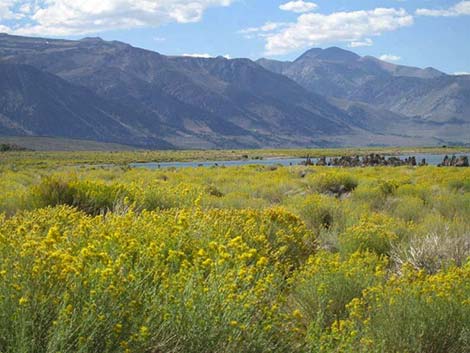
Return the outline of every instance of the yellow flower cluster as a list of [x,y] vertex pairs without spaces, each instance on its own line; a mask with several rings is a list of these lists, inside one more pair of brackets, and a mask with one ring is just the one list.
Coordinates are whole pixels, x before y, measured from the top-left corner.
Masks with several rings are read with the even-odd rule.
[[[178,344],[203,345],[207,337],[198,337],[201,330],[215,330],[209,334],[220,344],[242,345],[247,336],[267,335],[274,330],[282,330],[284,317],[281,308],[284,296],[282,283],[313,251],[313,236],[298,218],[282,209],[272,209],[264,211],[205,210],[197,208],[151,212],[144,211],[139,215],[129,212],[125,216],[112,215],[92,217],[67,207],[56,207],[29,212],[2,221],[0,229],[0,268],[2,272],[0,308],[5,322],[13,322],[9,330],[10,334],[26,330],[43,330],[38,345],[53,347],[53,351],[94,351],[115,352],[147,349],[158,342],[166,342],[168,350],[175,344],[172,340],[186,337],[187,341]],[[102,337],[107,337],[109,341],[102,343]],[[39,326],[31,317],[43,323]]]
[[[48,162],[25,160],[0,166],[0,352],[75,353],[155,352],[228,353],[291,352],[458,353],[470,351],[470,272],[468,238],[470,231],[470,169],[426,167],[336,169],[299,166],[259,166],[146,170],[115,166],[72,166],[63,155],[45,156]],[[139,157],[131,153],[110,155],[113,161]],[[144,160],[160,154],[141,152]]]
[[[393,275],[386,281],[382,281],[363,290],[362,295],[355,298],[347,305],[347,316],[332,324],[330,332],[322,337],[324,351],[328,353],[333,347],[343,352],[373,352],[388,351],[405,352],[413,348],[423,352],[465,352],[469,348],[466,333],[470,323],[470,263],[460,268],[454,267],[434,275],[429,275],[422,271],[405,266],[402,276]],[[417,330],[419,334],[412,334]]]

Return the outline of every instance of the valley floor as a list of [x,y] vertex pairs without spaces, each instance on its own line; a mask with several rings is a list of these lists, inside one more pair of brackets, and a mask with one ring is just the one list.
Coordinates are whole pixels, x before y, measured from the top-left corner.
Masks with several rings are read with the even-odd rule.
[[129,168],[128,163],[158,161],[354,155],[374,152],[394,154],[469,152],[458,148],[437,149],[310,150],[119,152],[0,152],[0,349],[1,353],[58,352],[205,352],[372,352],[461,353],[470,352],[470,168],[402,167],[333,168],[298,166],[250,166],[146,170]]

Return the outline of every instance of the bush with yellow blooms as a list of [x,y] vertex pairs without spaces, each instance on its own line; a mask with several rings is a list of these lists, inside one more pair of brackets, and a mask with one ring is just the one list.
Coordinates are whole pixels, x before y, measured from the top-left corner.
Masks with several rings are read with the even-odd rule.
[[[321,353],[470,353],[470,169],[419,167],[334,168],[299,166],[264,166],[140,169],[109,165],[91,165],[105,156],[79,155],[83,165],[76,165],[76,156],[38,154],[37,160],[29,153],[8,156],[9,162],[0,166],[0,353],[262,353],[266,352]],[[139,153],[110,154],[111,160],[139,159]],[[141,158],[146,160],[157,154],[141,152]]]

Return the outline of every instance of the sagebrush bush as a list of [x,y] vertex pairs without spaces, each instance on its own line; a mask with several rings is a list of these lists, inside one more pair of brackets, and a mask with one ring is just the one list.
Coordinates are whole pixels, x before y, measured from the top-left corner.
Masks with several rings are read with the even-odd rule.
[[424,217],[426,213],[430,211],[430,210],[426,208],[422,199],[415,196],[401,196],[403,197],[395,198],[393,201],[394,206],[392,207],[393,209],[391,212],[394,216],[403,220],[407,222],[412,222],[416,223],[420,221],[420,219]]
[[31,191],[32,202],[34,206],[39,208],[48,206],[67,205],[73,205],[74,199],[74,190],[70,185],[70,181],[54,176],[46,177],[38,184],[33,187]]
[[312,184],[313,190],[320,193],[327,193],[336,195],[340,196],[345,193],[353,191],[358,185],[356,178],[352,175],[347,173],[334,171],[334,172],[315,174],[309,176],[309,180]]
[[352,195],[351,198],[356,207],[365,207],[371,211],[369,212],[382,212],[386,207],[388,196],[383,191],[379,185],[373,184],[363,184],[359,185]]
[[351,254],[358,251],[366,251],[373,252],[379,255],[389,255],[393,243],[398,241],[402,235],[399,230],[401,225],[392,218],[381,214],[376,213],[374,214],[366,215],[361,218],[359,223],[348,228],[340,236],[339,242],[340,244],[340,251],[344,254]]
[[153,213],[145,211],[139,215],[130,212],[123,216],[109,214],[105,217],[91,217],[67,207],[54,207],[21,214],[8,220],[0,218],[0,350],[6,353],[47,352],[117,352],[127,351],[204,352],[286,350],[282,334],[286,318],[281,310],[286,285],[285,280],[315,252],[314,238],[297,217],[280,209],[261,211],[216,210],[205,212],[197,208]]
[[183,183],[176,185],[165,185],[164,182],[157,180],[158,181],[133,183],[128,186],[129,193],[129,197],[133,202],[135,209],[139,211],[146,210],[162,210],[180,207],[189,207],[194,205],[194,203],[203,192],[202,188],[196,188]]
[[339,254],[333,254],[323,251],[311,257],[307,263],[291,280],[294,285],[291,296],[292,304],[299,311],[309,333],[309,340],[318,340],[319,336],[313,337],[345,317],[347,312],[346,306],[353,299],[361,296],[363,290],[373,285],[383,282],[387,261],[372,253],[355,253],[343,261]]
[[31,191],[32,204],[36,207],[42,207],[62,205],[67,205],[75,207],[90,214],[94,215],[112,210],[114,206],[128,196],[126,189],[122,184],[107,184],[103,182],[95,181],[79,181],[75,179],[68,180],[53,176],[44,178],[40,183],[34,186]]
[[337,200],[327,196],[319,195],[314,195],[316,194],[293,199],[293,203],[291,208],[296,210],[306,224],[318,234],[323,229],[330,229],[342,225],[344,216],[340,206],[340,202]]
[[465,177],[467,178],[458,178],[452,179],[448,181],[449,188],[454,191],[461,192],[470,192],[470,177]]
[[[0,353],[192,352],[277,352],[467,353],[469,345],[469,273],[470,195],[467,185],[470,169],[425,167],[336,169],[299,166],[268,168],[263,166],[192,168],[149,170],[115,166],[73,166],[74,153],[51,157],[46,152],[35,159],[17,156],[14,165],[0,165]],[[152,151],[125,155],[127,159],[148,158]],[[88,164],[96,160],[91,156],[80,163]],[[113,154],[109,157],[120,161],[123,156]],[[193,152],[204,158],[206,152]]]
[[338,242],[337,235],[344,230],[345,224],[345,212],[341,206],[341,202],[336,198],[324,195],[314,194],[310,194],[312,195],[292,197],[287,205],[291,211],[297,214],[316,235],[319,242],[320,247],[324,248],[333,249],[338,248]]
[[330,352],[332,348],[344,352],[373,352],[390,353],[401,352],[424,353],[463,353],[470,350],[469,330],[470,324],[470,263],[461,268],[452,268],[445,272],[427,276],[424,272],[408,269],[399,277],[393,276],[383,285],[373,286],[365,290],[362,297],[354,299],[348,306],[348,318],[342,321],[337,328],[333,328],[330,334],[323,337],[323,352]]
[[399,270],[406,265],[411,265],[416,269],[421,269],[432,274],[452,266],[463,266],[470,257],[470,232],[461,234],[451,234],[447,231],[441,234],[433,233],[423,236],[414,236],[404,244],[394,245],[391,255],[393,262],[397,265]]
[[443,193],[436,197],[433,204],[433,208],[439,212],[443,216],[447,219],[460,218],[466,218],[470,212],[470,193],[463,193],[465,194],[457,193]]

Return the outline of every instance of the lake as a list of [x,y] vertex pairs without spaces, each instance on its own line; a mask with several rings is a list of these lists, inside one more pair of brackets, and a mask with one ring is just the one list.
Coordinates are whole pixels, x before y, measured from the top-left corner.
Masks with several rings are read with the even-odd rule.
[[[284,166],[299,165],[307,159],[304,158],[267,158],[263,159],[250,159],[236,160],[214,161],[202,161],[180,162],[159,162],[133,163],[129,164],[130,167],[137,168],[157,169],[162,168],[177,168],[200,167],[229,166],[260,165],[268,166],[273,165],[280,165]],[[437,165],[442,162],[446,154],[415,154],[418,164],[424,157],[429,165]],[[394,156],[404,159],[410,156],[406,155],[402,155],[400,156]],[[314,164],[318,161],[318,158],[310,158]],[[455,154],[458,157],[466,154]],[[389,155],[386,155],[387,158],[393,156]],[[329,160],[330,156],[326,159]],[[450,158],[453,155],[449,155]]]

